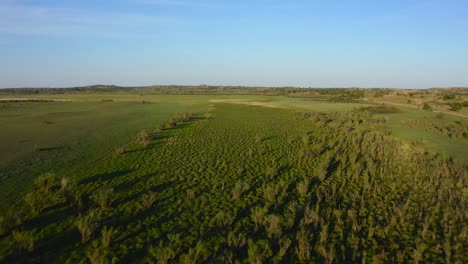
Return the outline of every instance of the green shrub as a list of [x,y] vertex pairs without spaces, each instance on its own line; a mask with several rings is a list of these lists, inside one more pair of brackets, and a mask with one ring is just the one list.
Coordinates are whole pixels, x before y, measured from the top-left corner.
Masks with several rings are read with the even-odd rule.
[[152,207],[155,202],[157,198],[157,193],[151,192],[151,191],[147,193],[142,195],[141,204],[141,208],[148,208]]
[[18,231],[14,230],[13,232],[12,230],[12,236],[14,240],[16,248],[20,251],[24,251],[31,252],[34,250],[34,236],[32,232],[24,231]]
[[97,222],[96,221],[96,216],[93,212],[85,216],[81,216],[77,219],[76,223],[76,227],[77,227],[82,237],[82,242],[87,242],[91,237],[94,232],[98,226]]
[[453,102],[455,103],[450,103],[449,106],[450,107],[449,110],[451,111],[455,111],[455,112],[459,111],[462,107],[462,104],[458,102]]
[[58,179],[55,174],[49,172],[41,175],[35,179],[34,184],[35,182],[36,187],[45,191],[48,191],[54,188],[59,186],[59,182]]
[[126,153],[126,148],[124,147],[117,147],[115,150],[116,154],[118,155],[122,155]]
[[155,259],[158,263],[165,264],[167,263],[175,257],[175,253],[173,249],[172,248],[168,246],[164,246],[162,241],[161,240],[159,246],[150,246],[148,250],[148,254],[151,260]]
[[248,244],[248,259],[249,263],[256,264],[268,263],[267,259],[273,255],[272,251],[270,246],[268,242],[268,240],[253,241],[252,239],[249,239]]
[[434,109],[427,103],[423,103],[422,109],[425,110],[431,111]]
[[32,192],[25,195],[24,200],[26,204],[30,206],[32,211],[34,215],[36,215],[40,214],[43,210],[56,204],[59,200],[56,194],[47,192],[42,190],[38,190]]
[[93,241],[93,242],[90,248],[86,251],[86,255],[88,259],[91,264],[110,264],[117,263],[117,258],[113,257],[111,251],[104,247],[100,246],[98,241]]
[[113,188],[108,188],[110,189],[102,189],[97,191],[89,197],[92,200],[102,208],[105,209],[109,208],[115,200]]
[[101,242],[103,247],[107,248],[109,247],[111,243],[113,238],[118,235],[118,230],[112,227],[110,228],[109,229],[106,225],[101,231]]

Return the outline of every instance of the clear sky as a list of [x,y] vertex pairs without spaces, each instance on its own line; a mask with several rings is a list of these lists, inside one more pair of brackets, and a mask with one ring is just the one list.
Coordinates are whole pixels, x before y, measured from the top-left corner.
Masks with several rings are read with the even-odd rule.
[[99,84],[132,85],[175,84],[248,85],[321,87],[386,87],[419,88],[447,86],[468,86],[468,0],[462,0],[216,0],[0,0],[0,87],[14,87],[35,86],[60,87]]

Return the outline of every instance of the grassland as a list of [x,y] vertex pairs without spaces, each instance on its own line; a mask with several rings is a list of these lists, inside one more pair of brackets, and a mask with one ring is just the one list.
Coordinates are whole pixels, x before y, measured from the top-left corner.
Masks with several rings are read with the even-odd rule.
[[[11,263],[260,263],[341,263],[345,262],[384,263],[467,263],[467,231],[466,222],[467,156],[466,119],[402,106],[384,112],[362,99],[352,102],[331,102],[323,98],[253,94],[174,95],[126,92],[110,93],[47,94],[32,96],[38,98],[70,100],[72,102],[0,103],[0,118],[7,128],[0,131],[2,163],[2,215],[0,229],[0,262]],[[54,174],[38,177],[47,171]],[[32,97],[27,94],[14,97]]]

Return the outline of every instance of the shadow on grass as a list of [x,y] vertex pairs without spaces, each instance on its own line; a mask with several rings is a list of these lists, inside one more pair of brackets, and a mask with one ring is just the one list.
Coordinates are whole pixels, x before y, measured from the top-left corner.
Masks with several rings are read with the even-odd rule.
[[41,148],[38,150],[42,152],[44,151],[48,151],[46,152],[52,151],[64,149],[64,147],[49,147],[45,148]]
[[105,181],[110,180],[117,177],[121,177],[126,175],[134,171],[135,170],[126,169],[128,170],[124,170],[116,171],[110,173],[98,174],[94,176],[80,180],[79,183],[80,184],[86,184],[99,181]]

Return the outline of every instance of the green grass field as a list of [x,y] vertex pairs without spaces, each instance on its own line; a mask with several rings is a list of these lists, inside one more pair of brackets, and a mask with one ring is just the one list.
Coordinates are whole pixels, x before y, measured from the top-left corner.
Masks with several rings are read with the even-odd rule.
[[[49,99],[70,99],[72,102],[0,103],[0,142],[0,207],[3,211],[0,226],[0,262],[11,263],[242,263],[339,263],[347,262],[384,263],[428,262],[435,263],[466,263],[467,231],[466,204],[468,140],[466,136],[467,122],[464,118],[401,107],[398,113],[369,114],[358,110],[365,103],[335,103],[277,96],[211,95],[145,95],[118,93],[112,94],[41,95]],[[34,179],[45,172],[53,172],[57,178],[35,183]],[[140,144],[136,138],[141,130],[149,139],[145,144]],[[182,112],[194,113],[186,120],[176,120]],[[125,153],[118,154],[115,149],[125,145]]]

